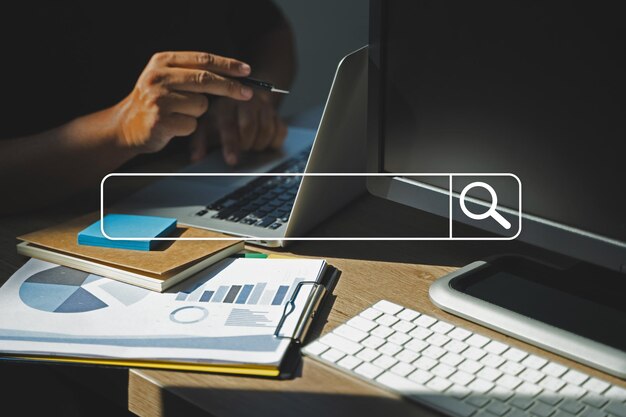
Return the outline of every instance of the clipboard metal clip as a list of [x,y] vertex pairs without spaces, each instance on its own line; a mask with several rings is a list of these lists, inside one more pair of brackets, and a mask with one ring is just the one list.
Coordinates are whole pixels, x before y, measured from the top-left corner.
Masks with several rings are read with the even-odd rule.
[[[285,303],[283,313],[274,333],[274,337],[279,338],[290,339],[298,343],[301,343],[300,338],[307,328],[311,318],[318,305],[326,289],[324,285],[315,281],[300,281],[297,285],[290,299]],[[296,309],[295,302],[301,290],[304,285],[311,285],[314,287],[305,307],[301,315],[292,335],[284,335],[280,333],[289,315],[291,315]]]

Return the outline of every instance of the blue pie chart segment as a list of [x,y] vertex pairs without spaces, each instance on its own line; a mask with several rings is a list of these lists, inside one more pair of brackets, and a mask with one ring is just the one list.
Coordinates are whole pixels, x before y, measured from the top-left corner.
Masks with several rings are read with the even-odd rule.
[[93,277],[88,273],[60,266],[36,273],[27,279],[20,287],[19,294],[22,301],[30,307],[43,311],[61,313],[79,313],[92,311],[107,307],[108,305],[81,286],[94,281]]

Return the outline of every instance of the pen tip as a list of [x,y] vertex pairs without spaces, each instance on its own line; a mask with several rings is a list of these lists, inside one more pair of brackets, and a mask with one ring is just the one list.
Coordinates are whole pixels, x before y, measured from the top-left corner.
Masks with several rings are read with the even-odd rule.
[[273,92],[284,94],[289,94],[290,92],[286,90],[284,90],[278,89],[273,87],[271,90]]

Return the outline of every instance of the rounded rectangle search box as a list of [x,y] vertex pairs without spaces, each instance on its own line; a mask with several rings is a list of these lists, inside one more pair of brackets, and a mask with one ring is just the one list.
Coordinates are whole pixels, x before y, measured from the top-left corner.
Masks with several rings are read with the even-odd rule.
[[[512,173],[279,173],[111,173],[101,180],[101,232],[107,238],[113,240],[226,240],[267,241],[366,240],[372,241],[439,240],[513,240],[521,232],[521,181]],[[177,218],[179,224],[216,231],[222,234],[218,237],[167,236],[152,238],[144,236],[124,236],[107,233],[105,214],[113,212]],[[394,184],[399,184],[405,201],[416,210],[371,196],[358,198],[365,192],[366,181],[375,177],[387,177]],[[105,210],[105,191],[115,187],[115,183],[125,180],[133,180],[137,177],[158,177],[158,179],[129,198]],[[340,209],[355,198],[356,212],[349,214]],[[503,206],[498,193],[506,196],[506,202],[515,201],[516,207]],[[367,198],[377,200],[364,210]],[[415,214],[431,211],[425,220]],[[329,222],[340,226],[333,229],[326,226]],[[464,192],[458,187],[473,185]],[[490,186],[496,197],[491,199]],[[502,230],[493,227],[494,221]]]

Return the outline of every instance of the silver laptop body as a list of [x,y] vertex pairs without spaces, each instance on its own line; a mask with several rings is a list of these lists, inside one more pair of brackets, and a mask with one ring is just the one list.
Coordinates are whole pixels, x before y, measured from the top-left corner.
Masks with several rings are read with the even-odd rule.
[[[206,208],[211,203],[220,200],[249,183],[254,177],[220,176],[168,176],[164,176],[114,207],[110,211],[158,216],[173,217],[181,224],[213,230],[237,236],[258,238],[249,242],[270,247],[284,246],[290,241],[283,238],[301,238],[321,221],[365,191],[365,177],[340,177],[334,176],[302,177],[288,219],[282,224],[275,223],[269,227],[262,227],[214,217],[217,212]],[[213,152],[201,161],[185,168],[181,173],[257,173],[268,172],[311,148],[304,173],[365,173],[366,155],[367,70],[367,47],[363,47],[343,58],[339,63],[317,132],[311,129],[291,127],[282,150],[246,156],[235,169],[228,167],[223,161],[219,150]],[[123,181],[118,178],[108,180]]]

